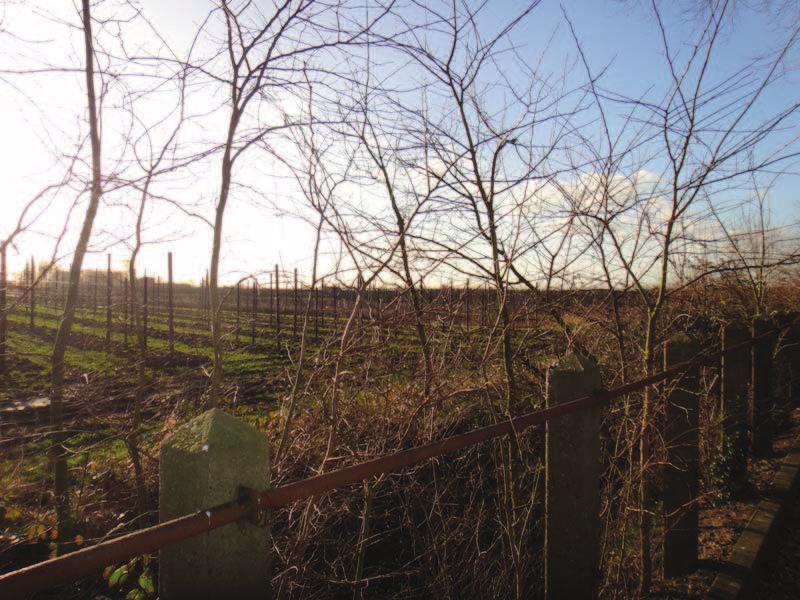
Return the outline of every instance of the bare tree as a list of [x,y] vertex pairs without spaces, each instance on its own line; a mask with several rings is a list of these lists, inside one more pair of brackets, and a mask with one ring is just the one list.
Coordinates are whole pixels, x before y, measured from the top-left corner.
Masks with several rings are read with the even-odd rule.
[[[552,162],[564,142],[570,118],[579,107],[579,98],[570,103],[567,90],[534,69],[526,58],[517,55],[510,35],[534,13],[539,1],[525,3],[488,35],[480,17],[487,5],[473,6],[465,1],[421,6],[424,25],[417,29],[412,18],[406,24],[413,34],[391,40],[427,75],[422,88],[436,110],[417,109],[418,126],[413,130],[421,155],[415,166],[420,181],[437,181],[433,202],[441,212],[448,211],[448,225],[412,233],[428,252],[446,252],[448,265],[488,280],[492,287],[496,308],[484,351],[482,369],[486,388],[490,387],[489,355],[498,342],[504,378],[503,407],[497,411],[490,399],[488,405],[499,420],[522,412],[529,403],[518,382],[514,333],[515,316],[509,303],[515,285],[521,284],[535,290],[540,274],[535,265],[549,264],[551,282],[559,260],[567,265],[569,227],[539,219],[545,207],[547,184],[559,174]],[[524,487],[519,441],[515,436],[499,445],[496,461],[500,485],[498,508],[501,518],[501,538],[515,597],[524,597],[528,590],[526,532],[531,522],[535,504],[533,493]],[[540,264],[537,258],[549,243],[551,258]],[[499,110],[488,99],[494,95],[503,95]]]
[[[146,122],[138,113],[137,102],[142,97],[130,97],[128,101],[131,117],[135,124],[133,139],[130,144],[137,170],[131,187],[139,191],[138,205],[134,210],[134,228],[128,265],[129,299],[131,319],[136,338],[137,353],[136,368],[136,387],[130,431],[125,438],[135,475],[138,510],[143,513],[146,509],[146,488],[139,447],[139,440],[141,424],[141,407],[146,395],[146,376],[147,342],[141,312],[146,308],[142,306],[138,283],[137,259],[145,243],[143,236],[143,227],[146,211],[153,200],[153,188],[158,178],[190,163],[191,159],[176,160],[175,156],[179,142],[178,137],[184,122],[185,100],[185,72],[180,72],[175,77],[177,87],[175,105],[153,123]],[[167,130],[165,136],[158,135],[161,129]]]
[[[219,271],[224,219],[234,181],[234,167],[247,150],[276,132],[292,126],[286,110],[274,109],[271,121],[259,116],[258,103],[276,98],[274,92],[279,89],[286,95],[303,84],[303,71],[308,72],[310,68],[300,66],[302,61],[312,61],[316,55],[360,42],[389,9],[383,7],[376,17],[363,24],[356,19],[349,4],[343,0],[320,1],[306,0],[296,3],[286,0],[273,2],[269,13],[249,2],[232,2],[221,0],[214,12],[221,14],[225,31],[223,46],[218,59],[224,63],[224,74],[213,77],[225,87],[229,100],[226,109],[228,116],[220,166],[219,190],[215,204],[212,248],[209,271],[209,285],[211,309],[211,329],[214,361],[210,385],[210,405],[216,405],[220,400],[223,367],[222,334],[223,318],[219,284]],[[313,71],[331,71],[320,64]]]
[[[800,104],[790,101],[775,109],[763,111],[762,98],[781,77],[781,65],[797,42],[799,30],[795,28],[768,57],[741,64],[739,69],[721,78],[712,76],[722,33],[730,17],[731,3],[723,0],[711,4],[688,53],[677,52],[676,33],[667,26],[656,1],[650,5],[665,61],[667,88],[637,99],[601,89],[594,76],[588,93],[595,99],[604,127],[604,149],[598,149],[589,164],[598,166],[586,202],[572,202],[580,217],[593,219],[602,226],[603,260],[623,273],[623,277],[635,289],[644,311],[641,355],[643,372],[650,376],[657,368],[658,348],[669,325],[663,322],[670,298],[682,287],[672,285],[680,257],[689,257],[704,241],[698,224],[709,219],[709,203],[721,211],[726,199],[726,192],[753,173],[778,167],[797,154],[792,147],[770,145],[780,127],[796,116]],[[653,466],[652,448],[654,399],[653,389],[644,392],[639,431],[639,464],[640,594],[648,594],[652,578],[650,478]],[[628,114],[620,130],[614,132],[604,115],[608,106],[622,107]],[[578,45],[588,71],[592,75],[586,56]]]
[[779,175],[771,175],[763,185],[756,176],[752,177],[752,196],[741,208],[741,218],[732,221],[721,214],[713,205],[709,207],[727,244],[715,252],[717,259],[702,265],[701,271],[690,278],[690,283],[702,275],[717,274],[725,283],[730,283],[729,288],[733,294],[741,293],[742,312],[745,317],[754,318],[768,313],[769,291],[779,287],[780,280],[785,278],[789,269],[800,261],[800,254],[797,250],[797,222],[776,223],[771,215],[770,204],[770,195]]
[[15,302],[8,303],[8,265],[7,261],[9,250],[13,248],[18,238],[27,233],[31,233],[37,222],[53,205],[56,193],[61,192],[68,188],[72,178],[75,158],[72,159],[64,175],[59,182],[47,185],[36,193],[24,203],[12,228],[0,242],[0,375],[5,375],[7,367],[7,331],[8,325],[7,316],[19,302],[23,301],[32,288],[45,278],[54,264],[59,252],[60,244],[69,226],[69,217],[73,209],[69,209],[60,232],[54,235],[51,260],[40,269],[36,277],[30,281],[30,287],[24,291]]
[[71,523],[68,494],[69,486],[69,474],[67,469],[63,412],[65,354],[75,316],[82,267],[102,195],[101,141],[99,120],[98,97],[95,89],[94,42],[90,0],[82,0],[81,18],[84,44],[86,95],[90,137],[91,163],[91,181],[88,204],[71,264],[65,305],[54,343],[51,361],[51,414],[52,442],[51,451],[54,473],[54,488],[60,540],[67,538],[71,530]]

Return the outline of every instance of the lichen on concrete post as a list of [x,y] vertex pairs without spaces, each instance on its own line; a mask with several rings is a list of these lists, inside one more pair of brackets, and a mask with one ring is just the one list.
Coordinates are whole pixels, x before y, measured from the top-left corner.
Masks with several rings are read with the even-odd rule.
[[[595,598],[600,555],[600,442],[601,408],[591,407],[547,421],[545,453],[546,487],[545,502],[545,594],[547,598]],[[593,359],[571,352],[548,369],[547,407],[577,399],[600,388],[600,371]]]
[[[162,444],[160,458],[160,520],[163,521],[204,510],[236,499],[240,492],[240,486],[261,491],[269,487],[269,449],[265,437],[252,427],[218,409],[212,409],[181,426]],[[228,525],[164,548],[160,553],[159,582],[161,600],[234,598],[248,600],[269,598],[270,573],[269,546],[269,529],[247,522]]]
[[[692,367],[668,383],[669,392],[666,399],[666,415],[664,431],[664,440],[667,450],[667,463],[664,469],[663,507],[665,522],[663,545],[663,573],[665,578],[678,577],[692,572],[697,564],[699,544],[698,509],[697,500],[699,489],[699,390],[698,367]],[[700,346],[686,335],[673,337],[665,348],[664,365],[665,369],[695,358]]]

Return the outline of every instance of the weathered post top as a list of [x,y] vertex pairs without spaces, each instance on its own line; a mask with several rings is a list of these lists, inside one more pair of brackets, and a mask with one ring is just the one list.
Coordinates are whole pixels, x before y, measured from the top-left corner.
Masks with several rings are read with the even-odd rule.
[[[160,520],[167,520],[237,499],[241,486],[261,491],[269,488],[269,449],[265,437],[252,427],[218,409],[211,409],[178,428],[161,446],[160,489]],[[247,522],[229,525],[163,549],[160,556],[159,583],[161,600],[220,598],[262,599],[269,598],[270,565],[268,529]]]

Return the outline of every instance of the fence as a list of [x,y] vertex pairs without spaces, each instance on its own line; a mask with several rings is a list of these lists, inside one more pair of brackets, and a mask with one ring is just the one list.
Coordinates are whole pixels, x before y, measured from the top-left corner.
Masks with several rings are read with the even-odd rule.
[[[362,307],[382,329],[400,330],[412,321],[411,301],[404,289],[364,285],[343,286],[334,281],[303,279],[297,270],[287,271],[276,265],[268,274],[249,277],[232,286],[221,286],[223,320],[228,326],[228,338],[239,342],[242,336],[252,345],[265,338],[280,343],[298,339],[298,318],[307,317],[313,339],[319,340],[323,330],[336,331],[342,318],[347,318],[360,294]],[[110,254],[104,268],[83,271],[78,294],[79,317],[101,329],[107,345],[111,345],[116,333],[127,345],[137,318],[146,342],[150,328],[160,319],[165,320],[167,345],[171,353],[180,334],[176,325],[178,320],[209,325],[211,311],[207,278],[197,286],[174,282],[173,276],[173,254],[169,252],[166,263],[166,281],[145,274],[137,276],[135,299],[127,273],[112,271]],[[4,368],[7,351],[8,314],[23,312],[31,332],[45,318],[57,316],[65,301],[69,274],[55,266],[36,266],[32,258],[16,282],[0,283],[0,373]],[[501,301],[488,285],[474,286],[467,278],[462,287],[419,288],[423,318],[432,324],[456,323],[467,332],[491,329],[494,325],[491,316]],[[502,300],[512,318],[512,327],[531,327],[531,304],[535,303],[537,295],[535,291],[509,289]],[[572,302],[591,301],[595,292],[585,290],[571,294]]]
[[[696,561],[698,549],[697,505],[693,502],[698,490],[697,445],[697,416],[698,408],[697,369],[703,366],[719,367],[722,376],[721,393],[726,432],[744,425],[750,432],[754,451],[771,442],[770,411],[771,407],[770,372],[778,335],[797,334],[797,317],[787,318],[777,327],[769,327],[765,321],[757,321],[747,337],[739,341],[742,331],[734,326],[723,328],[720,351],[698,356],[692,339],[671,340],[665,353],[665,369],[653,375],[609,390],[595,389],[599,381],[590,360],[576,356],[561,361],[550,373],[546,408],[469,432],[391,454],[266,491],[243,494],[227,502],[0,576],[0,597],[21,597],[92,574],[108,565],[146,554],[242,520],[261,522],[265,511],[403,468],[503,436],[546,424],[545,585],[549,597],[570,597],[576,593],[582,597],[595,584],[596,548],[591,541],[599,529],[599,487],[591,480],[598,476],[593,463],[598,461],[595,445],[599,434],[599,420],[590,416],[612,401],[682,375],[682,386],[673,386],[668,395],[667,437],[677,442],[669,457],[673,465],[668,474],[671,493],[663,500],[670,523],[664,539],[664,576],[676,576],[690,571]],[[580,543],[565,554],[562,538],[564,531]],[[792,371],[798,372],[797,349],[791,353]],[[750,376],[752,393],[746,394],[746,375]],[[579,490],[569,481],[589,481]]]

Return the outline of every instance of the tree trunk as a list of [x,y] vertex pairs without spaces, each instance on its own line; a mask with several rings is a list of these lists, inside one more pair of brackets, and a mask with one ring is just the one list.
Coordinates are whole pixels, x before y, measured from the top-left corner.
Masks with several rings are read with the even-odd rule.
[[90,0],[82,0],[82,15],[86,64],[85,71],[91,143],[92,167],[92,180],[88,205],[70,269],[65,305],[61,321],[56,334],[51,360],[51,402],[50,409],[51,441],[50,448],[54,479],[54,490],[58,527],[58,538],[61,543],[70,536],[72,526],[68,499],[69,482],[66,455],[63,413],[65,354],[75,316],[82,267],[102,193],[101,180],[101,148],[94,77],[92,24],[90,10]]
[[7,253],[7,249],[4,244],[0,250],[0,375],[5,375],[7,370],[7,264],[6,259]]

